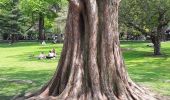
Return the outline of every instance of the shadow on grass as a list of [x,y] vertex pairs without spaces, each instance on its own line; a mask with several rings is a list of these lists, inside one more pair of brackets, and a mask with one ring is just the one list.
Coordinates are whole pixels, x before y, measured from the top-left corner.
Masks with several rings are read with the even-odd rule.
[[[5,74],[5,78],[9,80],[11,79],[24,80],[30,80],[34,82],[32,84],[24,83],[23,84],[19,83],[4,81],[0,81],[0,90],[1,88],[0,95],[0,100],[10,100],[13,96],[18,94],[20,93],[24,93],[25,91],[29,91],[36,90],[46,83],[52,76],[54,72],[50,70],[40,70],[34,71],[36,70],[26,71],[16,71],[15,69],[9,69],[14,71],[10,71],[14,73],[7,73]],[[7,68],[6,71],[8,70]],[[16,89],[17,87],[17,91]],[[4,90],[6,91],[3,91]]]
[[162,55],[158,56],[154,56],[152,52],[144,51],[130,50],[132,51],[127,51],[123,52],[123,56],[126,60],[127,61],[134,60],[132,61],[137,60],[147,59],[147,57],[152,58],[159,58],[165,60],[169,58],[169,55],[164,53]]
[[159,91],[161,93],[169,94],[169,91],[167,90],[170,90],[168,83],[170,80],[170,72],[169,74],[170,68],[170,62],[169,64],[170,56],[170,48],[167,44],[163,44],[161,48],[162,55],[158,56],[154,56],[153,53],[153,48],[149,47],[146,46],[147,43],[145,42],[126,42],[126,41],[122,43],[122,48],[131,48],[133,49],[128,51],[128,50],[123,52],[123,56],[128,69],[128,72],[132,79],[135,81],[144,84],[142,83],[153,84],[150,86],[154,85],[153,87]]
[[[7,80],[13,79],[28,80],[32,80],[34,84],[35,83],[37,84],[41,83],[40,84],[44,83],[44,80],[48,79],[50,75],[51,76],[54,72],[55,71],[47,70],[30,70],[32,69],[28,70],[19,71],[13,68],[6,68],[3,70],[1,71],[6,71],[10,70],[10,73],[4,73],[5,75],[4,76],[6,77],[3,77],[9,79]],[[3,75],[2,73],[1,75]]]
[[[134,64],[135,63],[131,63],[132,65],[128,67],[129,71],[129,73],[135,81],[140,82],[157,82],[155,81],[165,82],[166,80],[170,80],[170,72],[169,74],[170,67],[168,66],[169,64],[169,62],[163,61],[162,60],[160,64],[160,59],[159,61],[157,60],[150,62],[137,62]],[[134,67],[136,68],[133,68]]]
[[15,95],[11,96],[7,96],[3,95],[0,94],[0,98],[3,100],[9,100],[13,98],[14,96]]
[[[129,74],[131,74],[131,76],[135,81],[140,82],[149,82],[162,81],[162,82],[166,80],[170,80],[170,76],[169,69],[170,71],[169,60],[170,56],[169,53],[165,52],[163,52],[163,54],[159,56],[154,56],[152,52],[145,51],[141,51],[133,50],[134,51],[129,51],[123,52],[123,53],[125,60],[126,66],[127,64]],[[164,48],[163,51],[165,50]]]

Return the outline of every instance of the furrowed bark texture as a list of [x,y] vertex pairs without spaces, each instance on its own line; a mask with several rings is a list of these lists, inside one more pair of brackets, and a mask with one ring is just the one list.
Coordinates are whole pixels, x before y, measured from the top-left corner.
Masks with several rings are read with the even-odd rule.
[[29,96],[25,97],[25,99],[32,100],[92,100],[154,100],[156,99],[149,95],[145,90],[138,86],[130,80],[126,71],[121,52],[120,47],[118,31],[118,10],[119,0],[69,0],[69,9],[66,27],[65,38],[64,45],[59,63],[56,71],[54,75],[50,81],[39,91]]

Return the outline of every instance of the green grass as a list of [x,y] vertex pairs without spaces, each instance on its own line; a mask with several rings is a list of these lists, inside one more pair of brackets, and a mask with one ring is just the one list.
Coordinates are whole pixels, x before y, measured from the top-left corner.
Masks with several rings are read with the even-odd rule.
[[128,71],[132,79],[140,84],[144,85],[148,87],[154,91],[163,95],[170,95],[170,46],[170,42],[166,42],[162,43],[162,47],[161,52],[162,50],[162,55],[160,56],[153,56],[153,51],[152,47],[149,47],[145,46],[149,43],[143,42],[123,42],[121,46],[123,48],[132,48],[132,50],[126,51],[124,53],[123,52],[126,65],[127,65]]
[[[57,53],[60,54],[60,53],[62,49],[62,44],[56,44],[58,45],[52,44],[48,44],[44,46],[40,45],[39,43],[33,42],[26,42],[28,43],[20,42],[22,43],[17,43],[13,45],[9,45],[5,43],[1,43],[0,46],[0,91],[0,100],[3,98],[2,100],[9,100],[10,97],[26,90],[32,90],[36,89],[42,85],[47,82],[54,72],[56,68],[59,57],[59,55],[58,55],[57,59],[49,60],[38,60],[35,56],[39,55],[39,53],[43,51],[47,54],[49,53],[47,52],[53,48],[56,48]],[[33,84],[24,83],[12,82],[10,81],[13,80],[32,80],[33,82]]]
[[[19,42],[21,43],[16,43],[13,45],[9,45],[6,43],[1,43],[0,46],[0,90],[0,100],[8,100],[13,96],[21,92],[28,91],[36,90],[49,80],[53,74],[56,68],[59,57],[59,55],[62,49],[62,44],[54,44],[48,43],[47,45],[43,46],[36,42]],[[164,55],[156,57],[152,55],[153,49],[150,47],[145,46],[149,43],[143,42],[122,42],[121,45],[122,48],[130,48],[129,50],[125,50],[123,53],[126,65],[127,65],[129,74],[132,78],[132,79],[138,83],[146,86],[152,89],[153,91],[166,95],[170,94],[170,81],[169,83],[166,81],[170,80],[170,42],[162,43],[162,50],[163,54]],[[38,55],[41,51],[43,51],[47,54],[49,50],[51,50],[54,46],[54,49],[55,47],[58,54],[58,58],[57,59],[49,60],[39,60],[34,57]],[[32,84],[28,83],[22,83],[14,81],[10,81],[13,80],[30,80],[34,82]]]

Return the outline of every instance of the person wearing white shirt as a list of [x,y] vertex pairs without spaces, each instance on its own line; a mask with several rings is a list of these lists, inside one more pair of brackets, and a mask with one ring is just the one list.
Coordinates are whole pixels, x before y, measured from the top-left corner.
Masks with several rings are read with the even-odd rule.
[[48,56],[45,57],[48,59],[55,58],[55,54],[51,51],[50,50]]

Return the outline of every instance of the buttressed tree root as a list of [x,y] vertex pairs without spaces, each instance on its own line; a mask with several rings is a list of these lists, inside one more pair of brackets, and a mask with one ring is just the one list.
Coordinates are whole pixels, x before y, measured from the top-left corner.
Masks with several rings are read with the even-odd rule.
[[[66,26],[64,45],[57,69],[54,75],[50,81],[40,90],[36,92],[26,96],[22,97],[22,99],[27,100],[157,100],[152,96],[145,90],[139,86],[134,83],[129,77],[125,67],[120,48],[118,29],[118,8],[120,0],[69,0],[69,8]],[[19,100],[19,98],[15,99]]]

